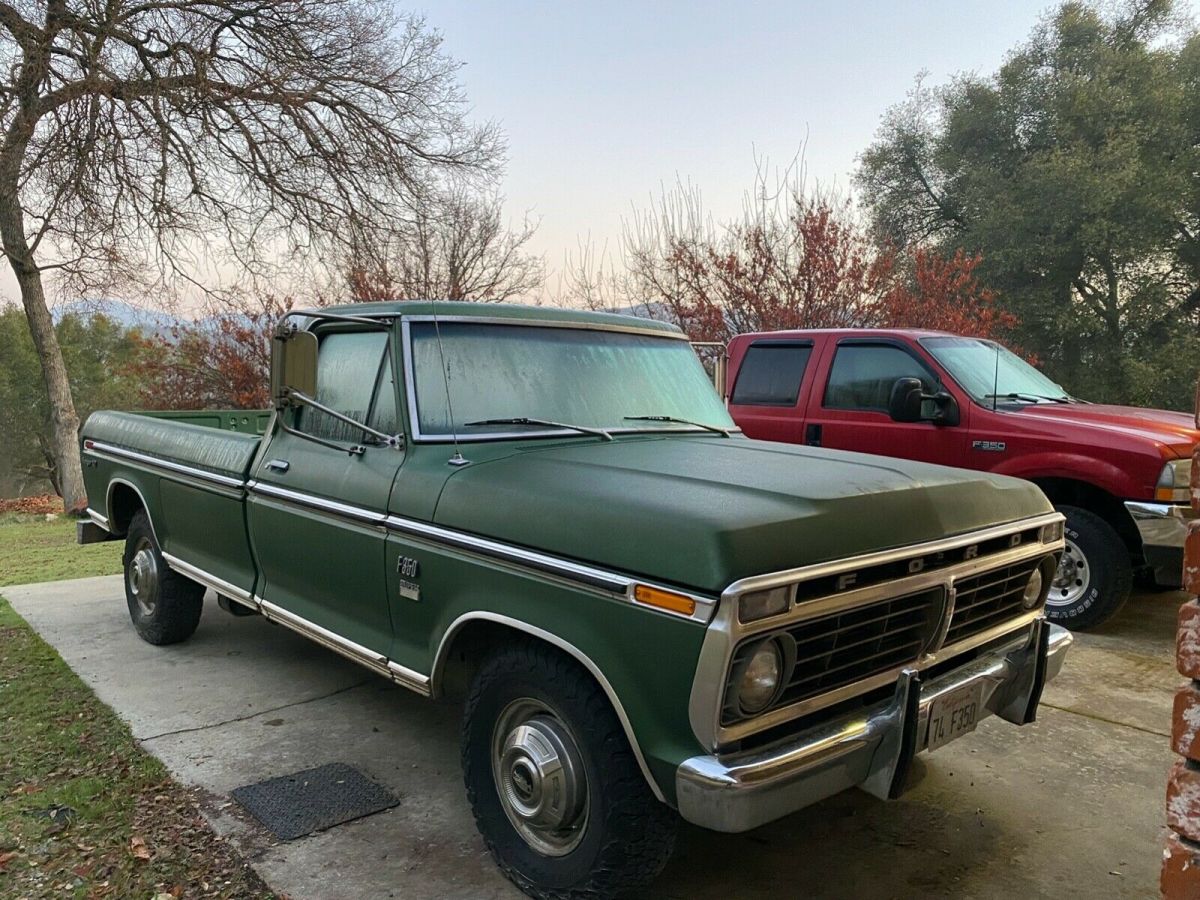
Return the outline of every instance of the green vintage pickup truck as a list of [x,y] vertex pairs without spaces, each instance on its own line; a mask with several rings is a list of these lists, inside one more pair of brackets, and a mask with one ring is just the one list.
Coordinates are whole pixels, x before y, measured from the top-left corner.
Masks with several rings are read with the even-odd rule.
[[90,520],[80,525],[80,541],[123,538],[127,606],[138,634],[156,645],[185,640],[197,626],[206,588],[230,611],[257,612],[422,695],[465,697],[462,760],[468,796],[484,840],[504,872],[531,897],[605,897],[652,880],[670,854],[677,816],[721,832],[749,830],[854,785],[887,799],[903,791],[913,756],[967,733],[991,713],[1018,725],[1033,721],[1044,682],[1058,673],[1071,636],[1043,619],[1042,607],[1063,546],[1063,521],[1036,487],[1025,481],[892,459],[749,440],[737,431],[683,334],[673,326],[632,318],[572,311],[438,302],[355,305],[290,314],[275,333],[272,380],[275,408],[262,436],[130,413],[96,412],[82,430]]

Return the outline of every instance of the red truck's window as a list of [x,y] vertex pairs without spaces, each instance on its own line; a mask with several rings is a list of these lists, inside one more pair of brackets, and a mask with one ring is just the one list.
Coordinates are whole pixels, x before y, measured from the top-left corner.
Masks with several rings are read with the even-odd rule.
[[740,365],[730,401],[733,405],[792,406],[796,404],[806,367],[812,351],[812,345],[773,343],[760,343],[749,347]]
[[886,411],[890,394],[897,379],[905,377],[915,377],[921,380],[926,391],[933,391],[935,382],[928,369],[905,350],[892,345],[876,344],[872,345],[842,345],[837,349],[825,391],[824,404],[825,408],[860,410]]

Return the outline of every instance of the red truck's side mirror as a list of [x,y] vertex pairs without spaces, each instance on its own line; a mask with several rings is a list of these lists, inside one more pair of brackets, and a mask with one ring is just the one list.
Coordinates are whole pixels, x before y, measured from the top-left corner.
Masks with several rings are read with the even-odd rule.
[[[940,390],[935,394],[925,394],[921,381],[914,377],[905,377],[896,380],[889,396],[888,412],[893,421],[909,423],[927,421],[939,425],[957,425],[959,421],[959,412],[957,402],[947,391]],[[935,411],[931,416],[924,413],[924,401],[932,401],[935,406]]]

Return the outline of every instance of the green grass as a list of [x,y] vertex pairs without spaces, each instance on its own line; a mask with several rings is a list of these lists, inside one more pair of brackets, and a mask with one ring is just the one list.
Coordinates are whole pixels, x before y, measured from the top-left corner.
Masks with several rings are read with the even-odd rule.
[[75,543],[75,521],[64,517],[47,522],[43,517],[10,514],[0,516],[0,586],[120,573],[122,544],[118,541],[80,546]]
[[[54,650],[37,636],[0,596],[0,898],[158,898],[187,897],[266,898],[273,895],[229,845],[218,839],[204,820],[191,793],[171,780],[161,763],[141,750],[126,726],[69,669]],[[120,572],[121,541],[78,547],[74,542],[74,522],[22,515],[0,515],[0,586]]]
[[71,672],[58,655],[19,618],[8,603],[0,597],[0,733],[3,737],[0,759],[0,896],[39,898],[77,897],[152,898],[160,895],[198,897],[270,897],[269,891],[228,845],[218,839],[203,820],[191,795],[169,778],[162,764],[139,748],[125,725]]

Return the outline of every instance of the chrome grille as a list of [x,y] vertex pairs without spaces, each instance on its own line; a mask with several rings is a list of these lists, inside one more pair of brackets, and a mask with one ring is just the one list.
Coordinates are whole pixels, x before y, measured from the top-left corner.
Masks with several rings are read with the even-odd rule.
[[955,604],[944,644],[948,646],[979,634],[1025,612],[1022,602],[1022,595],[1031,575],[1041,562],[1039,558],[1014,563],[1002,568],[959,579],[955,583]]
[[[913,662],[928,649],[944,611],[945,590],[941,586],[917,593],[889,599],[801,622],[784,629],[796,643],[796,663],[790,678],[774,705],[778,707],[808,699]],[[744,642],[735,650],[726,692],[726,706],[722,717],[726,724],[738,718],[731,682],[759,641],[753,639]]]

